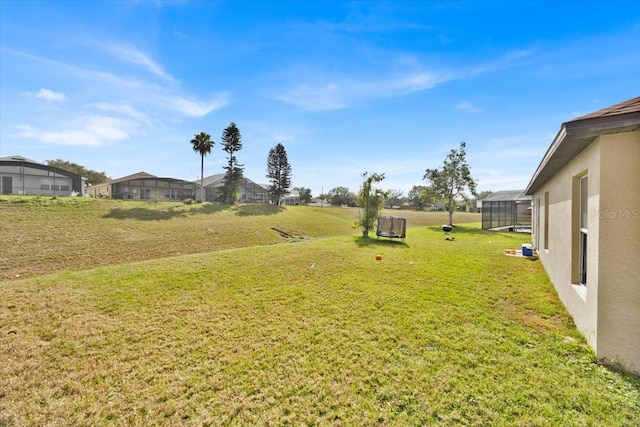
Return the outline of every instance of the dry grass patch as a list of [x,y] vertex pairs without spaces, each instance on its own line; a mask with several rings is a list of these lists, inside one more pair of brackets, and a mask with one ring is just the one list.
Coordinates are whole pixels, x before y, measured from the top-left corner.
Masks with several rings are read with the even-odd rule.
[[[296,236],[321,237],[353,234],[352,223],[358,213],[356,209],[293,207],[280,207],[262,204],[228,206],[212,203],[189,205],[173,202],[143,202],[94,199],[0,196],[0,242],[6,250],[0,251],[0,279],[34,276],[59,271],[80,270],[100,266],[214,251],[247,246],[255,246],[281,243],[281,238],[269,228],[275,226]],[[443,215],[438,213],[406,213],[412,215],[413,225],[441,222]],[[460,221],[478,221],[478,214],[461,214]]]

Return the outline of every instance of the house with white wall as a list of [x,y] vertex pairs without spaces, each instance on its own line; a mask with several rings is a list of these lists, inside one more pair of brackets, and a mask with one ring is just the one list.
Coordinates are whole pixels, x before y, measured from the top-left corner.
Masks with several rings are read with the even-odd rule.
[[28,159],[22,156],[0,157],[0,194],[7,195],[33,195],[56,196],[84,195],[85,179],[76,173]]
[[532,241],[538,252],[542,263],[561,300],[573,318],[578,329],[603,362],[618,366],[630,372],[640,374],[640,96],[563,123],[524,192],[532,197],[533,214]]

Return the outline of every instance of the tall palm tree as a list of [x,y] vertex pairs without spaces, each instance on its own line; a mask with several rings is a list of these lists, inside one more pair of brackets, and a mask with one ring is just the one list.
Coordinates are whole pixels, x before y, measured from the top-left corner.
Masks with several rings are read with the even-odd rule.
[[211,152],[212,148],[215,146],[215,142],[211,139],[210,135],[204,132],[200,132],[199,134],[194,134],[194,138],[190,141],[193,147],[193,150],[197,152],[201,155],[201,185],[200,202],[204,201],[203,169],[204,161],[204,157]]

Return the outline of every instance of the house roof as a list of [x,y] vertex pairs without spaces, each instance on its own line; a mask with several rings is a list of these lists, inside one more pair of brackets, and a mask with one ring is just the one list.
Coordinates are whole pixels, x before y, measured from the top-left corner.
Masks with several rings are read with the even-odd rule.
[[73,188],[80,188],[83,177],[71,171],[42,163],[17,155],[14,156],[4,157],[0,158],[0,165],[11,166],[24,166],[36,169],[50,171],[71,178],[75,183]]
[[144,172],[139,172],[137,173],[136,173],[119,178],[115,179],[110,179],[106,182],[110,184],[111,184],[138,179],[153,178],[157,178],[157,177],[151,174]]
[[[225,177],[225,173],[221,173],[212,175],[203,178],[203,185],[206,187],[212,186],[216,187],[218,184],[222,185],[224,177]],[[258,186],[268,191],[268,188],[261,184],[259,184],[249,179],[250,178],[243,177],[243,181],[245,185],[249,185]],[[192,182],[200,186],[200,179],[197,179]]]
[[26,158],[22,156],[16,155],[17,156],[0,157],[0,161],[7,162],[26,162],[36,164],[43,165],[43,163],[39,162]]
[[525,194],[531,195],[540,188],[557,172],[601,135],[635,131],[640,129],[640,96],[580,117],[562,124],[560,129],[544,156],[525,190]]
[[137,180],[153,179],[167,182],[171,183],[194,184],[191,182],[180,179],[167,177],[158,177],[154,175],[144,172],[139,172],[127,176],[115,179],[111,179],[103,183],[95,185],[94,187],[101,185],[108,185]]
[[510,190],[508,191],[498,191],[491,194],[482,200],[482,202],[510,201],[516,201],[531,200],[531,196],[525,195],[523,190]]
[[[223,173],[218,173],[220,174],[216,174],[204,177],[203,181],[203,185],[206,187],[212,184],[218,183],[220,181],[224,178],[225,174]],[[200,179],[199,179],[192,181],[195,183],[199,185],[200,185]]]

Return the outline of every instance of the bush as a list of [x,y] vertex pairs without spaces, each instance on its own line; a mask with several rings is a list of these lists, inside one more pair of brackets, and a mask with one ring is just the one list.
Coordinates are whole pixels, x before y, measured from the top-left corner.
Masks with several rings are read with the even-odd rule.
[[183,203],[187,205],[191,205],[195,203],[194,199],[190,198],[183,200]]

